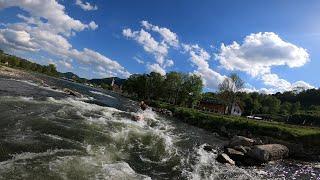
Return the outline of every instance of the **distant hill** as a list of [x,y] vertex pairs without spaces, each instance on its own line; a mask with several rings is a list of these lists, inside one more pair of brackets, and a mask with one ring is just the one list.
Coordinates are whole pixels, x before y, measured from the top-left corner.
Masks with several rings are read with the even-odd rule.
[[62,77],[69,79],[71,79],[77,82],[83,83],[88,81],[87,79],[79,77],[79,76],[71,72],[67,72],[65,73],[59,73],[59,76]]
[[94,84],[100,85],[105,84],[111,85],[113,78],[114,78],[115,82],[115,84],[121,86],[119,85],[123,85],[126,80],[127,79],[123,79],[116,77],[110,77],[111,78],[95,79],[88,80],[89,83]]
[[115,84],[120,85],[118,86],[123,85],[123,83],[127,80],[116,77],[113,77],[100,79],[93,79],[89,80],[85,78],[82,78],[72,72],[67,72],[63,73],[56,70],[56,66],[52,64],[46,65],[41,65],[22,58],[18,57],[14,55],[7,54],[5,53],[0,49],[0,64],[8,66],[13,68],[17,68],[26,70],[45,74],[56,77],[65,78],[80,83],[89,83],[97,85],[111,85],[112,79],[114,78],[115,80]]

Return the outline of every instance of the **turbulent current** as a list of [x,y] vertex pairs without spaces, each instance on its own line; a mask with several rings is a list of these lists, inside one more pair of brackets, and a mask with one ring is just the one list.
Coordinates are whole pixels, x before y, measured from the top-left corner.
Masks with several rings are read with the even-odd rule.
[[[319,179],[319,164],[288,161],[282,161],[260,167],[243,168],[221,164],[215,160],[217,154],[213,152],[206,152],[203,148],[206,144],[213,146],[218,151],[226,141],[217,135],[182,123],[177,120],[165,118],[149,110],[142,112],[138,110],[136,103],[111,92],[95,89],[70,82],[49,78],[44,79],[51,86],[71,88],[85,95],[84,99],[70,97],[60,91],[45,87],[41,87],[31,82],[0,78],[0,179],[268,179],[272,178],[305,179]],[[144,122],[136,122],[131,120],[132,115],[144,115]]]

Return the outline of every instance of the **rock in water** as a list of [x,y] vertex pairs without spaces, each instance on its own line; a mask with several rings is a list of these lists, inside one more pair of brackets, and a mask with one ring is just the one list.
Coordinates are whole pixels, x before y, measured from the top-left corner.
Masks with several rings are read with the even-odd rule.
[[268,144],[264,145],[257,145],[253,147],[251,151],[248,152],[248,155],[253,158],[263,162],[268,162],[268,161],[281,159],[287,157],[289,153],[289,149],[285,146],[280,144]]
[[241,136],[234,136],[229,143],[229,147],[242,146],[251,146],[256,142],[252,139]]
[[236,146],[232,148],[234,149],[241,152],[245,154],[249,151],[247,150],[250,150],[250,147],[245,146],[245,147],[241,145],[240,146]]
[[235,161],[232,160],[227,154],[223,153],[221,154],[219,154],[216,160],[221,163],[225,163],[233,165],[235,165]]
[[82,94],[79,93],[70,89],[66,88],[64,88],[63,91],[69,95],[70,95],[81,98],[83,97]]
[[241,152],[231,148],[227,148],[225,152],[229,155],[229,158],[230,156],[233,160],[237,161],[241,161],[243,160],[245,156],[244,153]]
[[205,145],[203,148],[205,151],[210,152],[216,153],[216,150],[212,147],[214,146],[209,145]]

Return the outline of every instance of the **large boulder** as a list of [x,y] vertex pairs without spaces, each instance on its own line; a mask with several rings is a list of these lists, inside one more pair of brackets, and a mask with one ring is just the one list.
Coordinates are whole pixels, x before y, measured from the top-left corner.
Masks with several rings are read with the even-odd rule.
[[241,161],[245,158],[245,154],[241,152],[231,148],[226,148],[225,152],[226,152],[228,156],[232,158],[233,160],[237,161]]
[[232,160],[227,154],[223,153],[221,155],[220,153],[216,159],[217,161],[221,163],[235,165],[235,161]]
[[241,136],[235,136],[230,140],[229,145],[229,147],[242,146],[250,146],[254,145],[255,141],[252,139]]
[[248,153],[248,157],[249,156],[262,162],[268,162],[268,161],[281,159],[287,157],[289,154],[289,150],[286,146],[279,144],[267,144],[265,145],[257,145],[252,148]]
[[250,151],[251,148],[247,146],[245,146],[239,145],[241,146],[236,146],[232,148],[234,149],[241,152],[245,154],[249,151]]

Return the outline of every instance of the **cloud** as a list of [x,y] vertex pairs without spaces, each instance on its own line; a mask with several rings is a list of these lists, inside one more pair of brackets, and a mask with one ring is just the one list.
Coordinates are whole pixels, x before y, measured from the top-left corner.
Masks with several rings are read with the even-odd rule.
[[[92,21],[88,24],[84,24],[78,20],[73,19],[65,13],[65,7],[54,0],[41,0],[43,1],[35,0],[19,0],[2,1],[0,0],[0,8],[12,7],[15,6],[20,8],[30,14],[29,18],[20,14],[16,15],[23,21],[11,24],[5,24],[4,28],[0,29],[0,47],[6,51],[13,52],[16,50],[23,51],[38,52],[42,51],[49,53],[67,62],[72,60],[76,60],[81,64],[87,65],[93,68],[101,66],[105,68],[105,74],[114,74],[121,77],[127,77],[131,74],[122,66],[118,62],[90,49],[85,48],[81,51],[73,48],[71,43],[68,40],[69,36],[86,29],[95,29],[99,26]],[[59,65],[71,67],[65,63],[64,64],[60,62]],[[40,20],[45,18],[47,21]]]
[[278,35],[272,32],[267,32],[259,33],[247,35],[241,45],[234,41],[231,45],[226,45],[222,44],[220,51],[217,57],[223,67],[229,70],[237,70],[244,71],[253,76],[256,76],[260,74],[269,73],[272,66],[286,65],[291,68],[296,67],[300,67],[309,61],[309,55],[306,50],[302,48],[288,42],[283,41]]
[[0,29],[0,46],[2,49],[6,49],[6,47],[10,48],[14,48],[18,50],[33,51],[38,51],[38,49],[35,43],[31,41],[31,37],[29,33],[23,30],[4,29]]
[[[276,91],[288,91],[293,89],[296,83],[291,84],[291,83],[284,79],[279,78],[277,74],[271,73],[271,68],[275,66],[287,66],[290,68],[301,67],[309,61],[309,55],[306,49],[297,46],[283,40],[276,34],[272,32],[259,33],[247,35],[241,45],[235,42],[229,45],[222,44],[219,52],[216,56],[222,67],[228,70],[237,70],[245,72],[253,77],[257,77],[263,81],[265,85],[272,87]],[[297,81],[306,88],[311,88],[312,86],[305,82],[301,83],[303,81]]]
[[141,45],[142,45],[145,51],[150,53],[154,55],[157,60],[159,64],[162,64],[165,56],[167,55],[168,51],[168,46],[165,44],[157,42],[151,35],[151,34],[142,29],[139,31],[132,31],[132,30],[128,28],[123,30],[123,35],[128,38],[131,38],[135,40]]
[[133,59],[135,59],[137,63],[142,64],[146,63],[145,62],[139,58],[137,57],[133,57]]
[[88,26],[93,30],[94,30],[98,28],[98,25],[93,21],[91,21]]
[[[157,72],[165,72],[166,68],[170,67],[174,65],[174,61],[171,59],[167,58],[170,47],[178,48],[179,47],[179,43],[178,36],[173,32],[167,28],[163,27],[161,27],[151,24],[147,21],[141,21],[141,25],[142,27],[143,28],[138,31],[133,31],[129,28],[123,29],[122,33],[124,37],[135,40],[136,42],[142,46],[145,51],[153,55],[156,61],[157,66],[154,64],[150,65],[150,63],[146,65],[148,70],[149,69],[158,69],[159,71]],[[158,41],[149,33],[151,32],[155,32],[159,34],[160,34],[161,39]],[[149,67],[151,66],[152,68]]]
[[226,77],[226,76],[220,74],[209,67],[208,61],[211,57],[207,51],[206,51],[198,45],[196,44],[197,45],[182,44],[183,49],[190,54],[190,59],[192,62],[197,68],[193,73],[194,73],[201,76],[207,88],[212,89],[217,89],[219,85],[220,84],[221,84]]
[[264,80],[264,84],[274,87],[276,87],[276,90],[279,91],[283,92],[284,91],[290,91],[294,90],[298,88],[304,89],[311,89],[315,87],[303,81],[299,81],[292,83],[291,83],[284,79],[279,78],[278,75],[274,74],[265,74],[262,77],[263,82]]
[[159,66],[161,65],[154,63],[156,64],[148,64],[147,67],[150,73],[151,72],[156,72],[162,74],[160,75],[165,75],[166,73],[166,71],[161,67]]
[[171,46],[175,47],[179,47],[179,42],[177,34],[173,32],[169,29],[164,27],[160,27],[149,23],[150,22],[143,20],[145,21],[141,21],[142,26],[148,30],[153,30],[151,31],[158,32],[162,37],[164,42],[170,45]]
[[12,0],[8,1],[2,0],[0,2],[0,9],[11,7],[19,7],[30,14],[31,17],[36,19],[43,18],[47,20],[47,23],[43,23],[41,27],[43,30],[47,30],[54,31],[57,33],[61,33],[65,35],[72,35],[72,31],[81,31],[89,27],[89,25],[85,24],[78,20],[73,19],[65,13],[65,7],[57,2],[56,0]]
[[95,5],[92,5],[88,2],[84,2],[81,0],[76,0],[75,4],[77,5],[82,9],[86,11],[98,10],[97,9],[99,8]]
[[72,64],[66,61],[60,60],[58,63],[64,67],[68,69],[73,69],[73,68]]

